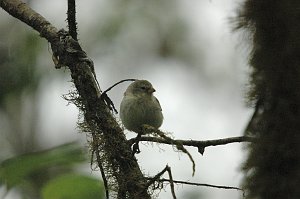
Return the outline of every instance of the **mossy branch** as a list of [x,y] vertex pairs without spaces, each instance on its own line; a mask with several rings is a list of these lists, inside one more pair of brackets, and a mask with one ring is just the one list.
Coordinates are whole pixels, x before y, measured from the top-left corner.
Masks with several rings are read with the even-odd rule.
[[29,7],[25,3],[18,0],[1,0],[0,5],[3,9],[16,18],[22,21],[40,33],[41,36],[45,38],[50,42],[53,53],[53,57],[57,68],[64,66],[70,69],[72,79],[78,93],[78,104],[84,116],[84,121],[92,136],[92,144],[97,147],[99,146],[99,151],[101,151],[101,161],[103,161],[109,175],[111,181],[116,182],[116,191],[119,199],[130,198],[134,198],[138,199],[142,198],[149,199],[150,196],[147,190],[140,192],[140,190],[144,190],[144,185],[147,183],[140,169],[136,159],[132,154],[130,146],[128,144],[122,129],[120,127],[104,101],[99,98],[99,92],[92,69],[93,69],[92,61],[88,59],[86,54],[81,48],[77,41],[72,38],[65,30],[60,31],[44,18]]

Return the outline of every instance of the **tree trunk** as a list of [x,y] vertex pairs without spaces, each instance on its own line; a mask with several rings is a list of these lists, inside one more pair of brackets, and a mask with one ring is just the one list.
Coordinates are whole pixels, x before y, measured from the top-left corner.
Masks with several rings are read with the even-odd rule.
[[252,69],[251,89],[249,93],[249,97],[252,102],[256,103],[256,112],[250,124],[246,134],[253,134],[258,137],[258,142],[250,144],[249,149],[249,156],[244,166],[244,171],[246,175],[244,182],[244,186],[248,192],[248,198],[271,199],[300,199],[300,191],[299,187],[300,183],[300,0],[247,0],[244,5],[239,17],[239,27],[244,28],[251,32],[253,41],[253,50],[250,62]]

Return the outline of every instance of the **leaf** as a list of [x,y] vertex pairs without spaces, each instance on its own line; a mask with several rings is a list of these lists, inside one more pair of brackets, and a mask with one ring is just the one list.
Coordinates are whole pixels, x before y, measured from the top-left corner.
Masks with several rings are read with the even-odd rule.
[[104,191],[103,187],[98,179],[97,179],[87,176],[75,174],[68,174],[56,178],[50,181],[42,188],[42,199],[86,199],[84,198],[93,199],[103,199],[104,197]]
[[67,144],[61,145],[51,149],[43,151],[25,154],[11,158],[1,162],[0,167],[0,185],[5,184],[8,189],[21,183],[26,181],[26,178],[34,174],[34,173],[43,171],[52,167],[57,166],[65,165],[70,166],[75,163],[81,162],[85,160],[85,158],[81,148],[75,143],[69,143]]

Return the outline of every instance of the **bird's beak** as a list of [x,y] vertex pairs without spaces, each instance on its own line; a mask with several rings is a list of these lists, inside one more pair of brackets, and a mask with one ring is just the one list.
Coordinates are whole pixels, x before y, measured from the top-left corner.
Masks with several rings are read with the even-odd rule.
[[150,93],[152,93],[156,91],[154,88],[151,88],[147,91]]

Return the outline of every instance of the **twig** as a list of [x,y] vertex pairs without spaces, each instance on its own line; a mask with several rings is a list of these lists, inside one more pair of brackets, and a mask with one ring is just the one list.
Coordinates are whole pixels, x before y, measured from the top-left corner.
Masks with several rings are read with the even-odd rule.
[[[237,187],[220,185],[216,185],[204,183],[199,183],[191,182],[176,180],[173,179],[171,169],[167,164],[166,167],[160,172],[153,177],[148,177],[146,178],[148,181],[145,187],[147,188],[152,184],[155,182],[168,182],[170,183],[171,191],[173,198],[176,199],[174,184],[183,184],[187,185],[200,186],[214,188],[231,190],[235,190],[242,191],[244,196],[245,192],[243,189]],[[161,178],[160,178],[167,170],[169,177],[169,179]]]
[[127,81],[135,81],[138,79],[126,79],[122,80],[114,84],[103,92],[102,94],[106,93],[112,89],[112,88],[121,83]]
[[166,167],[160,172],[153,177],[151,178],[147,178],[147,180],[149,180],[145,186],[146,189],[148,189],[148,187],[156,181],[160,180],[159,179],[167,170],[168,165],[166,165]]
[[116,114],[118,113],[117,109],[116,109],[114,104],[111,99],[110,99],[106,93],[102,93],[100,96],[100,99],[103,100],[109,109],[111,111],[115,113]]
[[167,164],[166,167],[160,172],[153,177],[151,178],[147,178],[145,179],[149,180],[145,186],[146,189],[156,181],[160,182],[161,181],[160,177],[167,171],[170,179],[167,181],[170,182],[171,191],[173,198],[174,199],[176,199],[175,191],[174,186],[172,174],[171,169]]
[[100,95],[100,99],[101,99],[106,103],[110,110],[115,112],[117,114],[118,112],[114,105],[114,104],[110,98],[108,97],[107,92],[111,90],[112,88],[121,83],[127,81],[136,81],[136,79],[125,79],[123,80],[122,80],[116,83],[107,89]]
[[166,168],[169,175],[170,180],[169,178],[169,180],[171,189],[171,194],[172,192],[173,199],[176,199],[175,191],[174,187],[174,183],[172,175],[171,169],[167,164]]
[[[214,146],[224,145],[232,143],[247,142],[253,142],[257,139],[256,138],[247,136],[240,136],[238,137],[232,137],[220,139],[210,140],[201,141],[197,140],[174,140],[175,142],[179,142],[183,144],[181,145],[188,146],[196,147],[198,148],[198,152],[202,154],[203,155],[205,147]],[[173,145],[173,142],[160,138],[156,137],[142,136],[140,139],[140,141],[144,141],[160,143],[166,144]],[[135,142],[135,138],[133,138],[128,140],[129,144],[133,144]]]
[[133,155],[136,154],[140,153],[139,144],[139,138],[141,137],[141,133],[138,133],[138,134],[135,139],[136,140],[132,147],[133,151]]
[[181,142],[177,140],[175,140],[165,135],[165,133],[161,131],[160,130],[148,125],[144,125],[144,130],[146,133],[147,134],[152,133],[156,134],[162,138],[167,141],[171,144],[176,146],[178,150],[182,151],[183,153],[187,154],[192,163],[192,176],[194,176],[195,172],[195,163],[192,156],[191,155],[185,148]]
[[[183,181],[176,180],[172,180],[173,183],[177,184],[181,184],[197,186],[201,186],[214,188],[225,189],[237,190],[245,192],[244,191],[244,190],[240,188],[231,186],[215,185],[203,183],[198,183]],[[170,182],[170,180],[169,179],[161,178],[163,179],[159,179],[156,181],[163,182]]]

